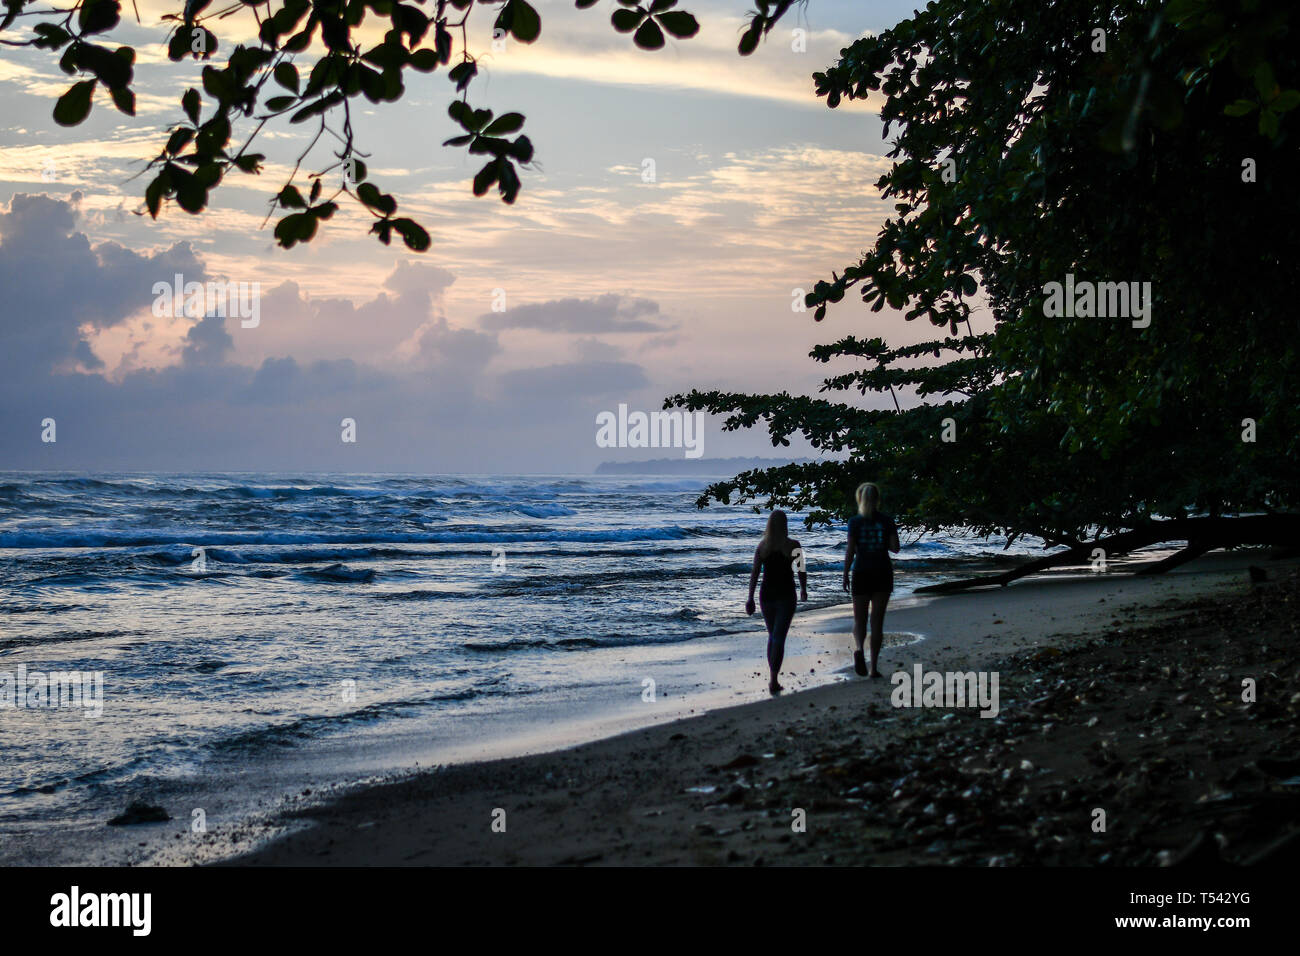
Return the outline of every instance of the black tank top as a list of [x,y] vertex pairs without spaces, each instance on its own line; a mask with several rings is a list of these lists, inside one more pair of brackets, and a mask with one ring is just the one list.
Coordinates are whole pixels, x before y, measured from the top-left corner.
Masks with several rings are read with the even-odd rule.
[[762,581],[760,591],[760,600],[780,600],[793,599],[796,594],[794,574],[794,556],[783,551],[774,551],[762,558]]

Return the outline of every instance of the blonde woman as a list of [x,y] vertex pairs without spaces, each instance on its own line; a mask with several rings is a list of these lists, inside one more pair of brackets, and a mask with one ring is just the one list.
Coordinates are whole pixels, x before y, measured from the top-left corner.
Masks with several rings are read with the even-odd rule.
[[[881,493],[875,484],[867,482],[857,487],[856,496],[859,513],[849,520],[843,587],[851,593],[854,610],[854,665],[857,675],[881,678],[877,663],[883,639],[883,623],[886,609],[893,586],[893,570],[889,552],[898,552],[900,548],[896,524],[892,518],[880,511]],[[868,621],[870,625],[870,669],[864,657],[863,647]]]
[[770,672],[769,691],[774,695],[782,690],[778,677],[784,655],[785,641],[795,612],[796,598],[794,575],[797,566],[802,601],[807,602],[807,574],[799,542],[789,538],[787,516],[782,510],[774,510],[769,518],[764,535],[755,551],[746,606],[746,615],[753,615],[755,608],[754,595],[761,570],[762,578],[759,600],[768,633],[767,658]]

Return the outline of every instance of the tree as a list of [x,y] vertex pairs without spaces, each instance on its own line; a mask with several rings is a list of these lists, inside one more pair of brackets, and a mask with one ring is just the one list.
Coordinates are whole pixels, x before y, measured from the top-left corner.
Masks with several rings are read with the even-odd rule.
[[[1005,0],[976,4],[939,0],[880,36],[858,40],[815,81],[830,105],[880,92],[887,135],[897,127],[890,171],[875,185],[897,204],[870,252],[806,296],[818,321],[853,288],[876,313],[888,304],[912,321],[923,316],[947,334],[918,346],[890,350],[883,340],[848,336],[810,353],[817,362],[856,362],[856,369],[824,379],[822,392],[893,393],[902,387],[926,403],[879,412],[825,399],[695,390],[665,403],[724,415],[727,430],[765,424],[776,446],[799,433],[818,449],[845,458],[742,474],[708,489],[699,501],[766,498],[768,505],[809,510],[809,524],[830,522],[851,511],[853,487],[869,476],[887,485],[906,525],[920,530],[957,527],[1014,538],[1029,533],[1066,548],[1047,563],[1082,560],[1097,546],[1111,554],[1166,540],[1191,540],[1178,562],[1210,547],[1246,541],[1296,541],[1300,413],[1289,390],[1298,367],[1293,320],[1288,313],[1297,275],[1297,140],[1285,121],[1299,102],[1293,11],[1286,5],[1246,0],[1174,0],[1170,3]],[[1053,315],[1054,286],[1075,281],[1100,291],[1106,282],[1150,282],[1149,321]],[[993,331],[974,335],[968,320],[982,288],[994,321]]]
[[[212,0],[184,0],[178,13],[165,16],[167,55],[174,63],[190,58],[202,64],[200,85],[186,89],[180,98],[182,117],[170,130],[161,151],[147,165],[153,174],[144,191],[144,208],[154,219],[170,201],[194,215],[206,209],[212,192],[232,173],[258,175],[265,155],[250,148],[269,123],[315,123],[315,135],[270,204],[270,215],[281,212],[273,233],[285,249],[312,239],[345,194],[356,199],[373,216],[370,231],[389,245],[395,232],[412,251],[423,252],[432,244],[427,230],[411,218],[396,216],[398,201],[369,179],[364,150],[354,140],[350,110],[358,95],[373,103],[397,103],[405,93],[405,73],[444,70],[456,94],[447,111],[464,132],[445,143],[489,159],[473,178],[473,194],[483,196],[495,186],[503,202],[514,203],[522,186],[516,165],[528,165],[535,155],[520,113],[471,107],[467,95],[478,70],[466,23],[476,7],[497,8],[492,36],[530,44],[541,36],[541,16],[527,0],[239,0],[213,9]],[[76,126],[90,114],[96,89],[103,86],[120,112],[134,116],[134,48],[101,42],[121,20],[121,0],[77,0],[67,9],[34,9],[37,0],[1,0],[0,34],[21,22],[33,24],[26,39],[0,38],[0,45],[60,51],[59,67],[78,79],[56,102],[52,116],[59,125]],[[617,0],[610,20],[615,31],[631,34],[634,45],[651,52],[665,46],[667,36],[685,40],[699,32],[694,15],[676,8],[679,0]],[[758,0],[738,44],[741,55],[748,54],[798,0]],[[215,30],[252,19],[257,23],[257,46],[234,45],[220,68],[216,56],[223,45]],[[325,163],[308,174],[307,196],[295,184],[303,164],[323,140],[333,146]],[[383,41],[363,50],[359,37],[363,23],[387,20]],[[336,170],[341,182],[326,195],[326,177]],[[593,8],[600,0],[574,0],[578,9]],[[252,128],[240,139],[240,122]]]

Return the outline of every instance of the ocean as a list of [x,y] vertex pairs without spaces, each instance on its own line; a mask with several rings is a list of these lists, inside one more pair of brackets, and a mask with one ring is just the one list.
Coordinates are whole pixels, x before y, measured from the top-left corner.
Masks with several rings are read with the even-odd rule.
[[[52,821],[102,821],[131,798],[147,798],[179,783],[273,774],[274,761],[320,748],[349,756],[352,775],[369,770],[365,747],[387,739],[420,740],[419,755],[437,762],[439,739],[476,740],[494,726],[492,718],[527,701],[532,722],[597,703],[611,714],[645,699],[643,670],[671,661],[673,690],[687,699],[693,691],[690,655],[715,647],[762,662],[761,620],[742,613],[751,557],[766,518],[745,505],[694,507],[707,478],[572,476],[0,473],[0,718],[6,759],[0,763],[0,832],[30,832]],[[916,540],[907,535],[896,563],[897,594],[1035,551],[1030,543],[1002,552],[1001,542],[942,535]],[[790,529],[806,548],[812,607],[839,604],[844,528],[807,532],[793,515]],[[88,717],[89,706],[52,708],[30,696],[32,672],[102,675],[102,714]],[[11,692],[23,670],[29,699]]]

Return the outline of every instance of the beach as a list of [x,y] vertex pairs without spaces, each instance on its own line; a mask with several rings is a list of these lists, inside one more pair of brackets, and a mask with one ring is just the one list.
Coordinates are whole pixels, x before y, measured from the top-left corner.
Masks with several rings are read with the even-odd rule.
[[[152,862],[210,861],[223,845],[279,834],[253,851],[227,860],[236,865],[329,865],[762,864],[1155,865],[1188,862],[1277,860],[1295,852],[1295,841],[1274,845],[1296,825],[1297,728],[1297,587],[1294,564],[1267,561],[1258,553],[1210,554],[1168,575],[1138,578],[1114,573],[1026,579],[1011,586],[920,601],[891,612],[885,630],[924,635],[921,641],[885,649],[882,680],[849,679],[848,621],[839,608],[819,622],[825,651],[794,666],[833,668],[843,679],[805,691],[719,709],[559,750],[500,760],[457,764],[344,790],[322,801],[308,793],[286,801],[273,816],[192,842],[178,839]],[[984,718],[976,708],[895,708],[888,674],[917,664],[934,671],[998,670],[1000,713]],[[1242,679],[1256,680],[1256,702],[1242,703]],[[1268,581],[1252,584],[1248,566],[1265,565]],[[752,680],[760,682],[761,645],[755,643]]]

